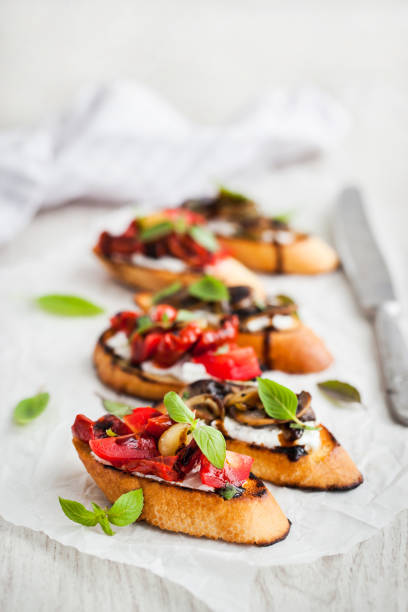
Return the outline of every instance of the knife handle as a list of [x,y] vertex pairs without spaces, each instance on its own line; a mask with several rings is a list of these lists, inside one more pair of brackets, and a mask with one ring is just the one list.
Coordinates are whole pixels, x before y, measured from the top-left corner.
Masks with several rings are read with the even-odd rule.
[[386,302],[375,311],[374,327],[382,369],[388,405],[392,416],[402,425],[408,426],[408,349],[398,322],[399,312],[398,304],[394,302]]

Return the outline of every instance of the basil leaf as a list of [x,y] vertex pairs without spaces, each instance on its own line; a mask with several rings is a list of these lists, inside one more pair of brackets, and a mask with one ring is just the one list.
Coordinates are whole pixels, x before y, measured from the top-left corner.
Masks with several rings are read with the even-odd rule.
[[298,401],[296,394],[289,389],[271,380],[263,378],[257,378],[258,384],[258,392],[266,413],[272,418],[283,420],[293,420],[296,416]]
[[321,430],[321,426],[310,426],[305,424],[300,421],[299,421],[295,423],[290,423],[289,426],[291,429],[302,430],[308,430],[312,431]]
[[193,240],[199,244],[203,247],[208,251],[212,253],[216,252],[219,248],[219,244],[214,235],[210,230],[202,226],[193,226],[189,228],[189,233]]
[[286,295],[282,294],[278,295],[276,297],[279,301],[281,305],[296,305],[296,302],[290,297]]
[[195,320],[198,318],[196,313],[193,312],[195,311],[190,311],[182,309],[180,310],[179,310],[177,314],[176,321],[181,322],[187,322]]
[[109,521],[106,515],[101,515],[98,520],[98,522],[106,535],[111,536],[115,535],[116,532],[113,531],[110,526]]
[[111,529],[107,515],[107,511],[103,509],[96,503],[92,502],[92,503],[97,521],[103,530],[106,535],[112,536],[116,533]]
[[152,304],[156,305],[156,304],[160,303],[163,299],[171,295],[172,295],[181,289],[182,285],[183,284],[179,282],[175,282],[169,286],[159,291],[153,295],[152,300]]
[[173,225],[174,230],[178,233],[185,233],[187,229],[188,225],[186,218],[182,216],[181,215],[178,219],[174,220]]
[[164,397],[164,404],[171,419],[176,422],[193,424],[195,420],[195,415],[188,407],[177,393],[170,391]]
[[117,437],[118,434],[117,434],[110,428],[106,430],[106,434],[110,437]]
[[108,512],[107,515],[110,522],[118,526],[126,526],[136,521],[139,517],[142,511],[144,502],[142,489],[137,489],[121,495],[114,503]]
[[112,414],[120,418],[126,415],[132,414],[133,410],[131,407],[123,403],[118,402],[100,397],[104,408],[107,412]]
[[44,411],[49,401],[50,397],[48,393],[40,393],[36,395],[22,400],[17,405],[14,410],[13,418],[15,423],[20,425],[24,425],[36,418]]
[[361,396],[359,392],[355,387],[348,383],[335,380],[330,380],[316,384],[318,388],[324,393],[332,399],[342,402],[349,403],[355,402],[356,403],[361,403]]
[[41,296],[35,299],[36,304],[43,310],[54,315],[75,317],[86,316],[93,316],[98,315],[104,312],[104,309],[81,297],[72,295],[54,294]]
[[163,221],[141,231],[139,237],[142,242],[147,242],[155,240],[155,239],[163,237],[173,231],[173,224],[169,221]]
[[191,396],[190,395],[188,391],[183,391],[182,396],[181,396],[183,400],[187,399]]
[[59,497],[59,501],[62,509],[65,515],[71,520],[77,523],[87,526],[95,526],[98,522],[98,518],[95,512],[90,511],[85,508],[81,503]]
[[242,194],[231,190],[224,186],[220,185],[219,188],[219,192],[218,197],[224,197],[230,199],[236,200],[241,202],[248,201],[248,198]]
[[142,334],[146,333],[147,331],[153,327],[154,327],[154,324],[148,315],[141,315],[137,320],[137,333]]
[[218,469],[223,469],[226,456],[226,443],[224,437],[221,432],[213,427],[206,425],[200,423],[193,431],[193,437],[200,449],[210,462]]
[[233,498],[243,490],[231,484],[226,484],[224,488],[218,489],[217,488],[216,493],[222,497],[227,500],[229,500]]
[[277,215],[273,215],[272,219],[279,222],[287,224],[289,224],[295,213],[295,211],[294,210],[290,210],[283,213]]
[[209,275],[205,275],[199,280],[191,284],[188,289],[190,295],[205,301],[221,301],[229,299],[229,293],[227,287],[221,280]]

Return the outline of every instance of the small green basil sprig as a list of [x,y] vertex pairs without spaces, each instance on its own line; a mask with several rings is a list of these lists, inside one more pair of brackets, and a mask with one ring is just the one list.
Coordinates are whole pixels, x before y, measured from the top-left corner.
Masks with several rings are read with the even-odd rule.
[[103,509],[96,503],[92,502],[93,511],[86,509],[81,503],[59,497],[59,501],[62,509],[66,516],[71,520],[82,525],[89,526],[96,526],[98,523],[102,528],[105,534],[111,536],[115,534],[110,525],[111,523],[117,526],[126,526],[136,521],[139,517],[142,511],[144,501],[142,489],[137,489],[121,495],[110,508]]
[[[188,294],[200,300],[209,302],[229,300],[229,294],[227,286],[219,279],[210,275],[204,275],[203,277],[189,285],[188,290]],[[181,283],[177,282],[156,293],[152,299],[152,304],[157,304],[167,297],[169,297],[181,289]]]
[[19,425],[25,425],[27,424],[36,418],[44,411],[48,404],[50,397],[49,393],[43,392],[34,396],[21,400],[15,407],[13,415],[14,422]]
[[296,415],[298,399],[295,393],[286,387],[268,379],[257,377],[258,387],[258,392],[266,413],[272,418],[280,420],[293,421],[290,425],[290,429],[319,430],[321,427],[316,427],[308,426],[298,419]]
[[179,423],[185,423],[190,425],[193,437],[201,451],[216,468],[223,469],[226,456],[226,443],[224,437],[220,431],[213,427],[206,425],[200,420],[195,418],[195,414],[188,407],[179,395],[173,391],[169,391],[164,397],[164,404],[171,419]]
[[140,233],[139,237],[142,242],[147,242],[159,239],[164,237],[175,231],[176,233],[183,234],[187,233],[192,239],[203,247],[208,251],[212,253],[216,252],[219,248],[219,244],[213,233],[206,226],[196,225],[189,225],[185,219],[181,217],[173,221],[171,220],[164,220],[142,230]]

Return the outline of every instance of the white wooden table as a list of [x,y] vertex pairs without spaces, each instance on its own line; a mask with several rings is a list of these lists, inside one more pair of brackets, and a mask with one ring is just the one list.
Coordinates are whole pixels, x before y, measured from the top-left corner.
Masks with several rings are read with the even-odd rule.
[[[82,609],[88,612],[139,610],[178,612],[186,610],[204,612],[209,609],[183,588],[156,576],[148,571],[82,554],[70,547],[65,547],[41,534],[0,521],[0,533],[1,608],[3,612],[32,612],[47,611],[71,612]],[[379,534],[359,545],[347,554],[324,558],[312,564],[267,569],[259,571],[252,609],[258,612],[277,610],[312,612],[317,611],[344,612],[352,610],[369,611],[405,612],[407,608],[408,562],[408,512],[403,512]]]
[[[340,154],[309,167],[316,178],[336,175],[338,182],[356,180],[363,186],[371,204],[371,214],[381,236],[406,313],[408,301],[407,266],[408,188],[407,169],[408,149],[408,45],[408,7],[401,1],[379,2],[360,0],[332,4],[323,1],[282,3],[271,0],[192,3],[186,0],[149,3],[122,0],[114,5],[107,0],[60,4],[47,0],[31,5],[19,0],[0,5],[2,94],[0,98],[0,126],[32,121],[65,103],[80,84],[96,79],[105,79],[122,74],[141,79],[160,90],[193,118],[208,122],[222,119],[265,90],[283,82],[291,85],[313,83],[329,90],[347,106],[353,118],[352,131]],[[0,521],[0,609],[4,612],[72,612],[78,610],[120,612],[130,610],[202,611],[208,608],[183,588],[137,568],[94,558],[63,546],[44,535]],[[268,610],[405,612],[408,608],[408,512],[403,512],[376,536],[343,555],[327,558],[305,565],[260,570],[252,609],[261,612]],[[99,211],[76,206],[43,214],[7,248],[0,251],[0,265],[35,255],[57,244],[68,223],[71,230],[94,220]]]

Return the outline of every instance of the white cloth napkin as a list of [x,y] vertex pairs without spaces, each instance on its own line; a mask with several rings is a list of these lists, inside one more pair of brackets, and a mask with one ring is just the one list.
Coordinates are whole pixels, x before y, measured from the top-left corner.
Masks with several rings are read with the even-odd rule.
[[348,124],[347,113],[329,96],[317,90],[302,90],[294,93],[278,90],[266,96],[235,120],[220,126],[206,126],[194,124],[157,95],[141,85],[124,80],[102,87],[92,88],[82,92],[69,111],[35,130],[0,134],[0,244],[9,240],[26,225],[40,207],[65,203],[80,198],[121,204],[135,200],[171,204],[182,198],[209,191],[221,180],[228,180],[238,173],[256,167],[271,168],[317,155],[329,149],[343,136]]

